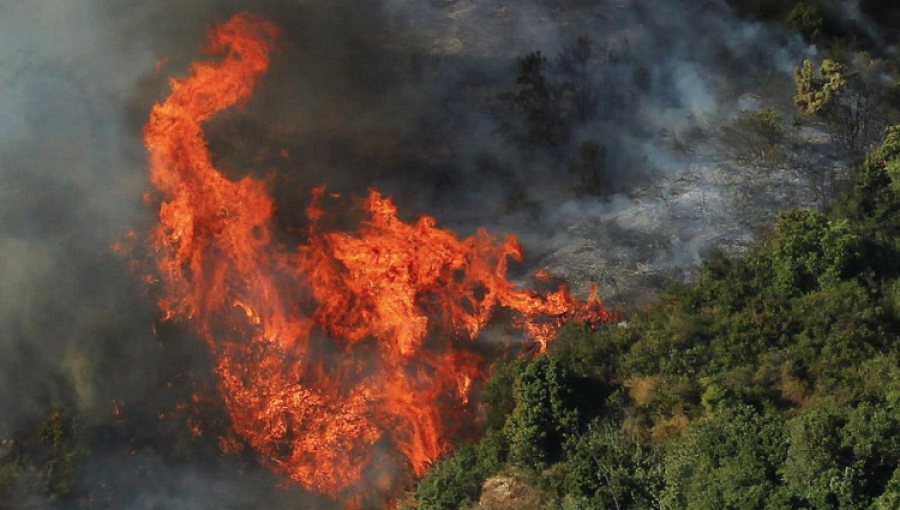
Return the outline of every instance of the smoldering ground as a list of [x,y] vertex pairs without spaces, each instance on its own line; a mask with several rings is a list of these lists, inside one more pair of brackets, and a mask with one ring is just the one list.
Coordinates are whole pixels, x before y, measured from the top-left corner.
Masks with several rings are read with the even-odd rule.
[[[213,157],[232,175],[271,175],[286,243],[299,225],[310,187],[320,185],[351,198],[374,186],[396,199],[405,217],[434,214],[441,224],[467,235],[479,226],[520,236],[533,262],[521,271],[544,264],[584,285],[599,278],[610,292],[627,283],[629,270],[656,265],[691,269],[705,249],[748,233],[728,218],[729,204],[719,188],[705,183],[704,201],[717,211],[698,228],[698,191],[674,196],[684,207],[638,191],[666,185],[687,168],[711,168],[723,155],[704,133],[751,103],[787,105],[793,66],[817,51],[786,31],[736,17],[722,0],[553,2],[443,1],[114,1],[10,0],[0,5],[0,379],[0,436],[10,437],[39,422],[54,408],[77,417],[80,436],[90,449],[75,478],[82,496],[121,508],[237,508],[248,504],[275,508],[326,504],[291,489],[271,490],[280,480],[247,456],[220,457],[215,437],[228,423],[206,424],[207,433],[195,438],[186,424],[191,412],[177,409],[195,393],[216,393],[205,346],[173,325],[152,331],[158,318],[152,295],[127,260],[110,250],[130,230],[145,232],[154,221],[153,210],[142,203],[148,169],[140,132],[152,104],[166,97],[169,76],[184,76],[191,61],[201,58],[204,28],[247,10],[276,21],[284,29],[273,67],[248,103],[211,121],[208,130]],[[571,50],[583,33],[592,37],[595,54],[584,78],[597,104],[586,117],[570,123],[567,137],[551,148],[522,143],[523,121],[498,95],[515,88],[517,58],[537,50],[548,56],[547,79],[563,81],[556,56]],[[580,142],[597,139],[606,149],[603,194],[583,194],[572,166]],[[219,417],[212,403],[206,417]],[[606,265],[623,271],[607,275]]]

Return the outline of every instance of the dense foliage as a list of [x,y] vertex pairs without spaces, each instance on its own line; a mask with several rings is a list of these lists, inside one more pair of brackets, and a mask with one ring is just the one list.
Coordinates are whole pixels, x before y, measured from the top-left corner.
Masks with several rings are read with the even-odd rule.
[[895,128],[855,175],[853,187],[830,211],[794,210],[786,213],[753,252],[743,258],[712,257],[693,284],[672,287],[655,306],[596,331],[575,324],[565,330],[545,357],[512,360],[498,371],[484,393],[489,429],[483,440],[439,462],[412,495],[411,503],[422,510],[459,508],[479,498],[483,481],[495,476],[514,477],[542,491],[551,508],[706,510],[741,509],[879,510],[899,508],[900,491],[900,274],[900,129]]

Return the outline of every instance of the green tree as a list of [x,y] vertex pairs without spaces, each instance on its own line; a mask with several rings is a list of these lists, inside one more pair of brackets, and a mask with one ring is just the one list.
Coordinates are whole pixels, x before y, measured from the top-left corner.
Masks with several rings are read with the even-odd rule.
[[657,452],[627,437],[614,425],[608,422],[594,421],[585,433],[574,436],[570,443],[571,452],[567,458],[566,493],[570,499],[569,504],[580,509],[630,509],[639,510],[656,508],[656,495],[661,487],[662,479]]
[[793,30],[801,35],[807,40],[813,42],[819,41],[823,38],[825,25],[825,21],[819,9],[805,3],[797,3],[786,16],[786,24]]
[[572,389],[570,385],[568,370],[551,356],[543,356],[531,362],[515,382],[514,391],[516,405],[506,424],[505,432],[509,442],[509,455],[511,460],[518,465],[539,470],[545,467],[551,462],[559,458],[566,436],[577,429],[577,411],[572,402]]
[[806,59],[800,68],[795,70],[795,81],[797,92],[794,100],[798,107],[807,114],[816,114],[833,105],[839,92],[847,86],[847,69],[844,65],[829,59],[825,59],[817,71],[812,61]]
[[795,102],[803,113],[821,118],[832,140],[839,152],[838,156],[849,166],[854,167],[861,164],[870,150],[878,143],[886,127],[898,116],[890,107],[889,99],[891,95],[890,83],[884,80],[885,65],[882,61],[864,57],[851,68],[834,60],[824,59],[817,71],[812,61],[806,60],[795,72],[796,93]]
[[785,456],[786,445],[782,422],[778,417],[761,415],[751,408],[738,406],[724,409],[713,418],[704,419],[692,426],[685,436],[677,440],[667,449],[664,463],[665,485],[660,496],[660,507],[665,510],[751,510],[772,508],[770,502],[782,502],[786,498],[780,485],[778,470]]
[[778,291],[788,293],[795,291],[808,291],[833,282],[843,276],[847,276],[860,255],[860,239],[851,231],[847,220],[830,221],[820,213],[806,209],[798,209],[782,214],[771,238],[771,260],[775,277],[775,285]]

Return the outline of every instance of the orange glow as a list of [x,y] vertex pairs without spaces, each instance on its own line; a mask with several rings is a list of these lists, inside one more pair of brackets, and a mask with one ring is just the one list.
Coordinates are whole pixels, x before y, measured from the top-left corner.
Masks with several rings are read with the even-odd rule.
[[[498,240],[484,231],[464,240],[437,226],[435,218],[425,216],[410,224],[399,220],[394,203],[373,189],[363,204],[365,218],[354,232],[326,231],[320,225],[327,216],[324,189],[314,188],[312,205],[307,208],[308,227],[303,242],[294,248],[274,241],[272,219],[275,206],[264,181],[247,176],[232,182],[213,166],[201,126],[218,112],[250,97],[260,76],[267,70],[279,28],[257,17],[242,14],[209,31],[209,53],[225,55],[219,62],[194,63],[187,79],[172,79],[172,93],[165,102],[154,106],[144,132],[151,163],[151,181],[160,193],[159,223],[152,236],[162,294],[159,304],[165,319],[188,321],[207,343],[216,360],[220,389],[237,438],[255,450],[266,463],[308,489],[351,503],[359,497],[359,486],[375,462],[376,445],[384,445],[417,477],[447,449],[448,425],[464,416],[472,383],[484,377],[481,360],[472,350],[473,342],[498,309],[506,309],[543,350],[566,319],[604,322],[612,318],[594,294],[589,303],[580,303],[563,288],[547,294],[517,288],[506,278],[508,260],[522,260],[522,249],[514,237]],[[222,438],[223,449],[238,450],[232,438]]]

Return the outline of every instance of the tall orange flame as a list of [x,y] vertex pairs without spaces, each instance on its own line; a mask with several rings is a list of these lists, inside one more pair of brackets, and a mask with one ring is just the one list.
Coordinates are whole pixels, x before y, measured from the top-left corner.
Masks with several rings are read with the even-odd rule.
[[270,67],[270,55],[280,30],[270,22],[245,13],[209,31],[209,52],[225,55],[220,62],[194,63],[187,79],[172,79],[172,93],[165,102],[154,106],[143,133],[151,164],[151,181],[163,198],[153,239],[164,297],[158,302],[166,317],[189,321],[214,353],[222,395],[236,434],[259,453],[264,461],[308,489],[335,497],[350,498],[372,462],[376,444],[389,445],[418,476],[446,450],[447,423],[467,406],[470,383],[480,377],[480,359],[470,348],[497,308],[509,309],[528,333],[543,347],[568,318],[601,322],[612,318],[596,297],[581,304],[563,288],[545,295],[517,288],[506,278],[508,260],[522,260],[522,248],[513,236],[499,242],[484,231],[464,240],[436,226],[436,219],[426,216],[411,224],[398,219],[396,205],[373,189],[363,206],[367,217],[355,232],[326,232],[321,229],[323,189],[314,189],[306,242],[293,250],[273,240],[273,202],[263,181],[248,177],[232,182],[213,166],[201,126],[216,113],[250,97],[259,77]]

